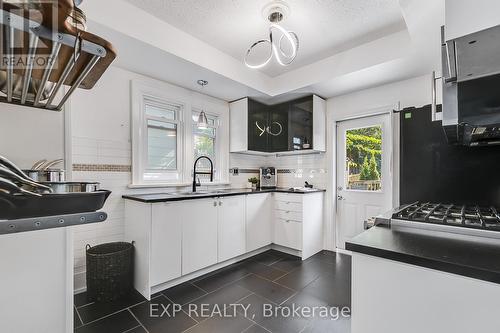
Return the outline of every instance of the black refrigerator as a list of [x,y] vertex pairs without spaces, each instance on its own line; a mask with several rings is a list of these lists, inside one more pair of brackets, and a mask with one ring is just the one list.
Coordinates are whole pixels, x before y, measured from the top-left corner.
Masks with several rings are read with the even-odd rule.
[[401,205],[419,202],[447,203],[500,207],[500,146],[482,147],[468,147],[451,145],[447,143],[443,130],[441,121],[431,122],[431,106],[420,108],[406,109],[400,112],[400,201]]

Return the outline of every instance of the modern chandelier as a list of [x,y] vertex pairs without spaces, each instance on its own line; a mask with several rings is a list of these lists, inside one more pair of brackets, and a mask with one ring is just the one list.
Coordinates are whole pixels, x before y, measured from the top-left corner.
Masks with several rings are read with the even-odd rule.
[[[282,1],[274,1],[265,7],[263,11],[266,18],[270,23],[269,32],[269,39],[265,39],[259,40],[252,44],[246,53],[244,60],[246,66],[253,69],[258,69],[266,66],[272,60],[273,56],[281,66],[288,66],[294,61],[297,55],[299,47],[299,40],[297,35],[293,31],[288,31],[279,24],[285,19],[289,12],[289,7]],[[257,63],[251,63],[249,59],[258,46],[263,46],[268,44],[269,50],[268,54],[263,62]],[[284,46],[289,46],[288,50],[284,50]]]

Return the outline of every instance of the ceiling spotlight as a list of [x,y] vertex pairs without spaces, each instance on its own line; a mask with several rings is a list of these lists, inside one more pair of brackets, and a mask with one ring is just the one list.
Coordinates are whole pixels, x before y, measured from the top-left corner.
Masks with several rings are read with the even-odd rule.
[[[282,66],[288,66],[294,61],[297,55],[299,47],[299,40],[297,35],[293,31],[288,31],[279,24],[285,19],[289,12],[289,7],[282,1],[274,1],[265,7],[263,11],[266,18],[270,23],[269,32],[269,39],[261,39],[252,44],[246,53],[244,60],[246,66],[253,69],[258,69],[266,66],[271,61],[274,55],[277,62]],[[248,60],[257,46],[263,46],[268,44],[269,50],[268,54],[263,62],[257,63],[252,63]],[[289,46],[289,50],[288,52],[283,49],[284,44]]]

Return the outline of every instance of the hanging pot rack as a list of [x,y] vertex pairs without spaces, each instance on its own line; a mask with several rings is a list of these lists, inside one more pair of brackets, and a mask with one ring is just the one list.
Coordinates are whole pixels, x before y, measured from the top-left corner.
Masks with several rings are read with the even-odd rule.
[[[15,104],[57,111],[61,111],[64,105],[77,88],[91,89],[116,57],[116,52],[111,44],[105,40],[88,32],[79,30],[67,22],[67,18],[74,4],[65,0],[57,0],[42,9],[43,20],[31,17],[29,12],[15,7],[11,4],[4,3],[0,11],[0,49],[3,60],[0,65],[0,84],[3,88],[3,97],[0,91],[0,102]],[[15,56],[22,56],[26,58],[22,66],[16,67],[14,63]],[[46,23],[57,19],[57,31],[51,30]],[[40,60],[47,65],[43,67],[35,66]],[[63,85],[69,86],[65,92],[61,89]],[[57,9],[57,17],[54,16],[53,8]],[[27,39],[28,45],[22,42]],[[51,53],[46,52],[47,48]]]

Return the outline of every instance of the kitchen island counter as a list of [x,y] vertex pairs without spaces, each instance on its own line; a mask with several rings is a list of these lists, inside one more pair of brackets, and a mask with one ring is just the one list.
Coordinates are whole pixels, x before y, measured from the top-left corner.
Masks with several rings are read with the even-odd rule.
[[413,228],[392,227],[384,225],[379,225],[368,230],[346,243],[346,249],[354,252],[396,261],[446,272],[495,283],[500,283],[500,239],[486,238]]
[[397,226],[379,225],[364,232],[346,243],[346,249],[352,251],[352,333],[389,333],[450,332],[459,333],[482,332],[497,332],[500,325],[500,318],[497,313],[500,296],[500,239],[482,237],[439,231]]

